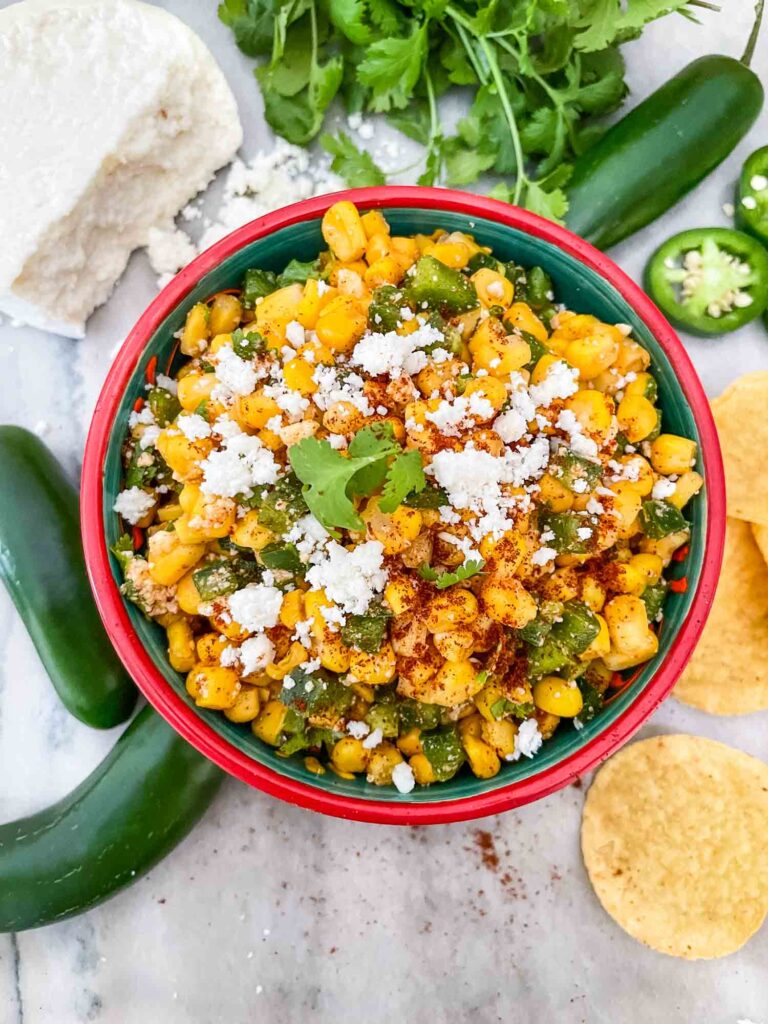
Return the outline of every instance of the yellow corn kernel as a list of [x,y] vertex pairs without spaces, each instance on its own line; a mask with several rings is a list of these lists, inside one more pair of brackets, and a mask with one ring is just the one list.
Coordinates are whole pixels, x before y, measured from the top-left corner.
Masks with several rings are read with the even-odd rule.
[[207,355],[210,356],[214,355],[222,348],[227,345],[231,345],[232,337],[231,333],[220,333],[215,335],[210,342],[207,351]]
[[228,645],[228,640],[216,632],[212,632],[201,635],[197,640],[196,649],[198,661],[205,665],[214,665],[219,663],[220,656],[222,652]]
[[416,261],[422,253],[418,245],[417,241],[413,238],[402,236],[393,236],[391,239],[391,254],[399,259],[406,269]]
[[547,377],[552,366],[557,363],[562,361],[559,355],[549,353],[540,357],[537,361],[531,373],[530,383],[534,385],[542,383]]
[[303,293],[296,311],[296,319],[305,329],[310,330],[314,329],[318,317],[321,310],[336,294],[335,290],[326,286],[321,292],[318,279],[314,278],[308,278],[304,285]]
[[624,395],[639,395],[647,398],[651,394],[655,393],[655,379],[650,373],[644,372],[636,374],[635,378],[624,386]]
[[645,603],[638,597],[626,594],[616,596],[605,605],[604,614],[610,634],[611,650],[603,659],[608,668],[615,672],[637,665],[651,658],[658,651],[658,639],[648,625]]
[[546,676],[533,685],[533,700],[536,707],[544,711],[562,718],[572,718],[577,716],[583,707],[583,699],[580,691],[575,682],[570,682],[557,676]]
[[344,645],[338,634],[325,630],[320,643],[318,655],[322,666],[332,672],[340,673],[349,671],[352,653],[351,649]]
[[641,497],[646,497],[651,493],[655,481],[653,471],[647,460],[641,454],[630,454],[621,456],[617,461],[626,468],[624,474],[627,478],[626,482],[631,484]]
[[472,249],[463,241],[437,243],[427,247],[425,254],[433,257],[445,265],[454,269],[460,269],[466,266],[472,255]]
[[318,318],[315,330],[321,343],[335,352],[346,353],[352,350],[365,331],[367,324],[367,318],[364,308],[355,297],[338,294],[323,310]]
[[180,609],[188,615],[195,615],[199,614],[200,605],[204,603],[198,591],[193,579],[193,573],[189,572],[178,581],[176,592],[176,599]]
[[389,555],[399,554],[406,550],[419,535],[422,524],[421,511],[401,505],[391,514],[382,513],[379,509],[376,499],[369,501],[362,517],[374,539],[380,541],[384,547],[384,554]]
[[216,335],[233,332],[239,325],[243,315],[243,307],[240,299],[236,296],[222,291],[215,296],[210,308],[209,328],[212,335]]
[[425,622],[430,633],[444,633],[471,624],[478,617],[479,609],[477,598],[471,591],[458,587],[454,587],[433,596],[428,606]]
[[256,509],[248,511],[237,523],[231,534],[233,542],[240,547],[246,547],[259,552],[268,544],[274,540],[274,534],[258,522],[259,513]]
[[174,533],[178,541],[185,544],[200,544],[205,542],[208,538],[206,533],[203,529],[190,527],[190,514],[183,513],[174,523]]
[[179,433],[173,433],[163,430],[157,438],[156,447],[172,471],[183,481],[196,482],[203,478],[199,463],[209,454],[213,447],[213,441],[209,438],[202,438],[192,441]]
[[278,351],[285,345],[285,335],[287,324],[296,318],[303,295],[303,286],[299,283],[294,283],[265,296],[256,307],[256,326],[267,342],[267,348]]
[[657,410],[649,400],[639,395],[625,395],[618,405],[617,412],[617,417],[620,428],[629,441],[634,444],[642,440],[652,433],[657,424],[658,416]]
[[[498,377],[489,376],[477,378],[469,382],[464,391],[464,396],[469,397],[473,394],[479,394],[489,402],[493,409],[494,413],[499,413],[507,400],[507,392],[505,384]],[[475,414],[474,419],[479,419]]]
[[547,472],[538,480],[539,489],[538,500],[553,512],[561,512],[569,510],[574,505],[574,493],[559,480]]
[[565,400],[565,407],[573,413],[585,432],[599,440],[607,438],[610,434],[614,410],[614,403],[610,397],[594,389],[581,389]]
[[368,240],[376,235],[381,234],[388,236],[390,232],[390,227],[386,220],[380,211],[376,210],[370,210],[360,216],[361,224]]
[[179,494],[179,503],[183,513],[192,514],[196,505],[200,499],[202,493],[198,485],[190,483],[186,483]]
[[394,744],[387,742],[383,742],[371,752],[368,763],[366,778],[369,783],[380,785],[389,785],[392,781],[392,773],[396,765],[403,762],[403,758],[400,752]]
[[267,422],[276,416],[282,416],[282,411],[274,399],[264,394],[262,389],[251,394],[238,397],[235,404],[234,413],[235,418],[240,426],[256,430],[260,430],[265,427]]
[[265,428],[258,431],[257,436],[263,445],[271,451],[276,452],[280,450],[284,445],[281,435],[271,430]]
[[613,367],[620,376],[625,376],[631,372],[639,373],[646,370],[650,363],[650,354],[645,348],[628,338],[624,338],[620,346],[618,355]]
[[681,474],[676,482],[675,491],[666,499],[671,504],[680,509],[684,508],[688,501],[696,494],[700,491],[704,483],[703,477],[697,472],[691,470]]
[[509,578],[517,572],[528,552],[528,544],[523,534],[515,530],[508,530],[500,538],[494,539],[490,534],[482,539],[480,546],[480,552],[484,559],[489,563],[487,567],[490,573],[497,580]]
[[307,649],[300,642],[294,641],[291,644],[287,654],[278,662],[272,663],[266,666],[265,672],[268,677],[273,680],[281,680],[293,670],[304,662],[308,660],[309,656]]
[[535,600],[517,579],[509,579],[500,584],[489,579],[484,584],[481,591],[481,602],[484,611],[495,621],[517,629],[522,628],[536,617],[537,607]]
[[367,707],[375,701],[375,691],[373,687],[367,684],[359,682],[355,683],[351,684],[351,688],[355,694],[363,703],[366,707],[365,709],[367,713]]
[[623,594],[640,594],[646,585],[645,575],[641,566],[629,560],[625,562],[617,562],[612,564],[609,586],[610,589]]
[[571,566],[561,566],[540,584],[541,596],[548,600],[557,601],[568,601],[576,599],[580,594],[579,578],[575,568]]
[[205,552],[205,544],[182,544],[174,540],[174,544],[161,552],[156,557],[152,555],[150,546],[150,565],[149,574],[154,581],[164,586],[170,586],[176,583],[199,562]]
[[610,635],[605,618],[599,614],[595,614],[601,630],[585,651],[583,651],[580,657],[582,661],[586,661],[604,657],[610,650]]
[[351,736],[345,736],[336,742],[331,752],[331,761],[333,766],[342,772],[357,773],[365,771],[370,755],[369,751],[362,746],[362,741]]
[[360,215],[354,204],[348,201],[340,201],[332,205],[326,212],[322,220],[322,233],[324,239],[337,259],[345,262],[358,260],[364,255],[367,241],[366,234]]
[[492,778],[499,772],[501,764],[495,749],[483,740],[469,734],[462,737],[462,742],[470,768],[475,776],[479,778]]
[[396,744],[401,753],[406,757],[411,757],[422,752],[420,737],[421,730],[417,727],[414,727],[397,739]]
[[232,706],[224,710],[224,716],[229,720],[236,723],[245,723],[253,721],[259,714],[261,704],[258,687],[252,686],[242,686]]
[[484,718],[481,727],[481,737],[496,753],[501,758],[506,758],[514,753],[515,745],[515,739],[518,729],[517,724],[508,719],[490,720]]
[[184,618],[178,618],[167,626],[168,653],[170,664],[175,671],[182,673],[188,673],[195,665],[197,660],[194,639],[189,621]]
[[371,263],[364,275],[365,284],[372,290],[386,284],[399,284],[405,273],[405,269],[400,261],[391,254],[380,258]]
[[191,373],[178,380],[178,399],[183,409],[189,412],[196,410],[200,403],[210,398],[211,393],[218,381],[214,373]]
[[518,302],[512,304],[505,314],[504,319],[506,325],[511,324],[518,330],[527,332],[542,343],[546,343],[549,337],[546,327],[525,302]]
[[328,599],[324,590],[310,590],[304,593],[304,604],[306,617],[314,620],[313,628],[313,632],[318,638],[322,636],[325,623],[322,613],[323,608],[333,607],[333,603]]
[[423,753],[417,753],[409,759],[409,764],[413,771],[415,782],[420,785],[428,785],[436,781],[436,776],[430,761]]
[[279,614],[279,620],[282,625],[289,629],[294,630],[298,622],[304,620],[305,616],[304,605],[304,593],[297,589],[286,593],[283,598]]
[[474,646],[474,634],[470,628],[464,627],[455,630],[433,634],[433,641],[437,650],[446,661],[457,662],[464,660],[472,653]]
[[208,616],[208,620],[213,628],[228,639],[238,644],[242,643],[249,635],[247,631],[238,623],[232,620],[228,613],[224,609],[217,611],[215,608]]
[[697,451],[697,446],[695,441],[673,434],[661,434],[651,443],[651,464],[656,472],[663,475],[681,474],[691,469],[695,462]]
[[370,235],[366,249],[366,260],[370,266],[390,255],[391,247],[391,239],[387,233],[377,233]]
[[359,680],[370,685],[380,685],[388,683],[394,679],[397,669],[395,653],[390,643],[385,642],[378,652],[372,654],[354,649],[351,652],[349,667],[349,672]]
[[271,746],[278,746],[281,741],[283,727],[288,710],[286,706],[277,700],[270,700],[262,708],[257,718],[253,722],[251,727],[254,735]]
[[481,322],[473,334],[468,346],[471,355],[474,370],[482,369],[487,371],[489,375],[503,379],[530,362],[531,356],[530,346],[523,338],[513,335],[507,336],[499,322],[491,317]]
[[299,356],[285,363],[283,368],[284,380],[286,387],[305,396],[311,395],[317,390],[318,386],[313,377],[316,368]]
[[580,596],[581,600],[594,612],[600,612],[605,604],[606,598],[606,592],[603,583],[591,576],[587,575],[581,578]]
[[384,600],[395,616],[407,614],[417,608],[419,591],[417,585],[410,577],[402,576],[389,581],[384,589]]
[[181,352],[185,355],[193,358],[198,356],[206,349],[209,336],[209,323],[210,309],[203,303],[197,303],[188,312],[182,334],[180,344]]
[[426,685],[425,692],[427,701],[441,706],[452,707],[471,699],[483,686],[482,677],[477,669],[469,659],[457,662],[451,662],[445,661]]
[[311,773],[319,776],[325,774],[326,770],[325,768],[317,758],[313,756],[308,756],[304,758],[303,762],[305,769]]
[[181,505],[177,502],[171,502],[159,508],[156,514],[159,521],[164,523],[171,522],[179,518],[182,512]]
[[[202,533],[205,540],[220,539],[228,536],[235,523],[237,507],[233,500],[212,495],[202,494],[195,505],[192,513],[187,524],[190,533]],[[179,532],[179,524],[187,517],[183,516],[176,521],[176,530],[182,542],[187,539]],[[191,535],[189,539],[193,543]]]
[[198,665],[189,674],[186,685],[189,693],[193,695],[197,706],[217,710],[223,710],[233,706],[241,688],[241,684],[237,672],[230,668],[220,666],[204,665]]
[[655,585],[659,580],[662,574],[663,568],[663,564],[662,560],[658,555],[651,553],[640,553],[633,555],[630,559],[630,564],[641,574],[645,586]]
[[322,425],[331,433],[343,435],[353,435],[363,427],[364,417],[358,408],[350,402],[344,401],[339,401],[331,404],[323,415]]
[[610,488],[614,493],[613,507],[620,537],[629,537],[638,529],[636,523],[642,504],[642,498],[629,481],[620,481]]
[[482,268],[472,275],[470,279],[474,285],[481,303],[486,307],[501,306],[505,308],[512,304],[514,296],[514,286],[510,280],[491,268]]

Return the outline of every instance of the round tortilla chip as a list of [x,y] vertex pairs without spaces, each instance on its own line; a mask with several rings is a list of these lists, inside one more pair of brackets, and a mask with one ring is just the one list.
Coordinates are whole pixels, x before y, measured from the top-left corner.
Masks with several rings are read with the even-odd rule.
[[746,521],[768,525],[768,475],[758,471],[756,460],[768,447],[768,371],[757,371],[739,377],[731,384],[711,404],[721,446],[725,472],[728,515]]
[[710,713],[720,715],[738,715],[768,709],[768,567],[755,540],[751,525],[737,519],[727,518],[724,558],[714,602],[702,634],[687,666],[673,692],[680,701]]
[[714,741],[690,735],[669,735],[650,738],[627,746],[600,769],[588,793],[582,818],[581,845],[588,876],[604,909],[627,933],[659,952],[687,959],[718,958],[737,950],[758,930],[768,911],[768,860],[765,856],[765,836],[768,823],[768,765],[744,753]]
[[767,567],[768,565],[768,526],[757,524],[751,524],[753,537]]

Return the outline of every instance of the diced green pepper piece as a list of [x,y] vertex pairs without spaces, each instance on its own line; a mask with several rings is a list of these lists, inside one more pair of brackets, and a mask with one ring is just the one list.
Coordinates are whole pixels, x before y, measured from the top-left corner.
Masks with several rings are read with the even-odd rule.
[[578,534],[579,529],[589,527],[594,530],[595,524],[591,517],[577,515],[572,512],[553,513],[540,513],[539,524],[541,532],[551,531],[554,536],[547,539],[544,543],[548,546],[553,548],[559,553],[569,553],[582,554],[587,552],[590,538],[581,539]]
[[646,607],[646,611],[649,622],[655,622],[659,614],[662,610],[666,596],[668,587],[666,581],[661,580],[657,583],[646,587],[640,596]]
[[371,302],[368,309],[368,326],[373,332],[384,333],[395,330],[402,321],[401,309],[405,304],[405,298],[402,290],[392,285],[383,285],[373,290]]
[[246,360],[251,359],[260,354],[266,351],[266,342],[262,335],[256,331],[250,331],[246,333],[239,327],[231,334],[233,351],[241,358]]
[[533,679],[553,674],[557,674],[566,669],[570,669],[573,665],[572,660],[564,650],[553,642],[547,639],[543,646],[530,648],[527,652],[528,666],[528,676]]
[[552,623],[548,621],[539,615],[525,626],[521,628],[518,632],[519,637],[527,643],[535,647],[542,647],[552,627]]
[[527,280],[525,292],[525,300],[536,313],[551,304],[553,296],[553,286],[551,277],[540,267],[535,266],[527,270]]
[[[544,356],[550,353],[550,350],[536,337],[526,331],[521,331],[517,328],[514,328],[529,345],[531,352],[531,358],[527,365],[528,369],[533,369],[537,362]],[[505,324],[511,333],[512,324]]]
[[514,702],[505,697],[501,697],[490,705],[490,711],[493,717],[497,720],[507,717],[514,717],[520,719],[524,719],[530,717],[534,712],[535,708],[533,702]]
[[580,678],[577,683],[582,695],[583,703],[582,709],[577,716],[580,722],[587,722],[592,720],[595,716],[603,707],[604,701],[602,694],[590,683],[586,679]]
[[600,631],[599,621],[592,610],[585,604],[576,600],[566,602],[563,608],[560,619],[552,625],[549,640],[557,645],[569,656],[580,655],[586,650],[598,635]]
[[277,277],[274,272],[253,268],[246,271],[243,284],[242,299],[245,306],[249,308],[255,307],[257,300],[270,294],[277,289]]
[[353,691],[341,683],[335,675],[323,669],[318,669],[310,674],[305,674],[300,667],[293,670],[284,681],[278,699],[301,715],[306,716],[331,712],[340,717],[352,704],[354,697]]
[[407,731],[416,728],[426,731],[435,729],[439,725],[441,717],[441,710],[439,706],[421,702],[408,698],[399,702],[397,706],[400,722],[403,730]]
[[671,534],[685,529],[687,522],[678,508],[663,500],[647,500],[642,503],[639,519],[643,531],[648,538],[656,540],[661,539]]
[[478,301],[476,290],[467,277],[456,270],[446,266],[432,256],[423,256],[415,264],[412,271],[406,280],[405,294],[419,307],[426,302],[425,308],[444,310],[454,314],[461,313],[477,307]]
[[230,594],[252,582],[258,581],[261,577],[261,568],[254,562],[250,562],[243,559],[213,561],[192,574],[192,580],[201,598],[207,601]]
[[514,287],[514,301],[526,301],[527,274],[525,268],[513,262],[508,262],[505,266],[505,275]]
[[267,545],[259,551],[259,559],[267,569],[288,571],[296,575],[303,575],[307,568],[302,562],[298,551],[295,545],[291,543],[281,543],[275,542]]
[[371,730],[380,729],[384,737],[390,738],[399,735],[399,719],[397,705],[393,703],[375,703],[369,709],[365,717],[366,723],[370,726]]
[[423,752],[429,761],[437,781],[446,781],[454,776],[465,760],[465,753],[461,743],[457,728],[453,726],[447,726],[435,732],[430,733],[421,738]]
[[[550,463],[548,472],[570,490],[576,492],[584,492],[593,490],[600,480],[602,473],[602,468],[600,464],[581,456],[566,448],[560,448],[556,456]],[[577,481],[583,482],[587,486],[575,487]]]
[[181,406],[176,396],[166,389],[156,386],[149,390],[147,401],[150,409],[158,425],[164,427],[174,420],[181,410]]
[[292,473],[288,473],[277,482],[266,497],[260,504],[258,522],[263,526],[275,533],[281,535],[288,531],[295,522],[309,511],[302,495],[302,485],[298,478]]
[[439,508],[448,504],[447,494],[443,488],[432,484],[427,484],[420,492],[413,491],[403,499],[402,504],[412,508],[421,509],[434,509]]
[[284,270],[277,278],[277,287],[282,288],[294,283],[305,283],[308,278],[312,277],[316,278],[320,276],[320,264],[318,259],[305,262],[300,261],[296,259],[292,259],[287,265]]
[[489,253],[479,251],[472,256],[468,262],[467,267],[468,273],[473,274],[483,268],[489,268],[499,273],[504,274],[506,269],[503,263]]
[[138,487],[144,488],[165,485],[174,490],[179,490],[179,485],[174,482],[171,471],[158,451],[151,446],[143,450],[139,444],[135,442],[126,468],[125,479],[125,488]]
[[391,618],[391,612],[380,602],[373,602],[365,613],[357,615],[353,614],[348,616],[344,625],[341,630],[341,639],[345,645],[372,654],[378,652],[383,644],[389,618]]

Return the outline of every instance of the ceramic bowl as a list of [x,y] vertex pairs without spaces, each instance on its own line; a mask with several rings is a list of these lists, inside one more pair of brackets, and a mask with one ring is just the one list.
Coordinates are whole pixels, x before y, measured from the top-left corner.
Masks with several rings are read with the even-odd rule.
[[[412,187],[379,187],[314,198],[277,211],[241,227],[198,257],[159,294],[133,328],[116,358],[97,403],[86,446],[82,487],[82,526],[86,560],[98,607],[116,650],[148,700],[169,723],[195,747],[235,777],[284,800],[341,817],[384,823],[419,824],[468,819],[499,812],[543,797],[575,780],[620,747],[641,725],[669,693],[694,648],[713,597],[721,560],[725,515],[723,472],[716,432],[702,386],[679,338],[649,298],[607,257],[560,226],[508,204],[460,192]],[[169,666],[164,632],[119,595],[119,567],[108,549],[118,538],[119,523],[112,507],[121,485],[121,448],[131,407],[144,392],[146,365],[156,356],[158,367],[167,371],[175,335],[192,305],[222,289],[240,285],[245,270],[252,266],[280,270],[293,258],[312,260],[323,247],[321,220],[326,208],[343,197],[365,208],[382,208],[396,235],[437,229],[468,231],[502,259],[543,267],[553,278],[557,298],[570,308],[615,323],[627,323],[651,355],[666,430],[696,439],[706,486],[686,509],[693,528],[686,562],[673,565],[673,574],[687,579],[687,589],[669,593],[657,656],[612,696],[604,710],[580,730],[565,722],[533,759],[504,764],[498,776],[484,781],[463,770],[451,781],[401,795],[392,787],[376,787],[359,777],[350,782],[328,771],[322,777],[307,773],[300,755],[285,759],[253,736],[249,726],[230,723],[221,713],[197,708],[185,691],[184,679]]]

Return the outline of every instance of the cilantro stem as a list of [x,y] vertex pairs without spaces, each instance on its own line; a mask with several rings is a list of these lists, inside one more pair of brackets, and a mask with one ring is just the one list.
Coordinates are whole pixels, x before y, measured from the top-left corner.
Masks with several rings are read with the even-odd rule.
[[524,157],[516,119],[496,57],[495,53],[485,38],[480,38],[479,42],[488,63],[510,131],[517,167],[517,171],[512,201],[514,205],[519,205],[524,186],[529,183],[524,166]]

